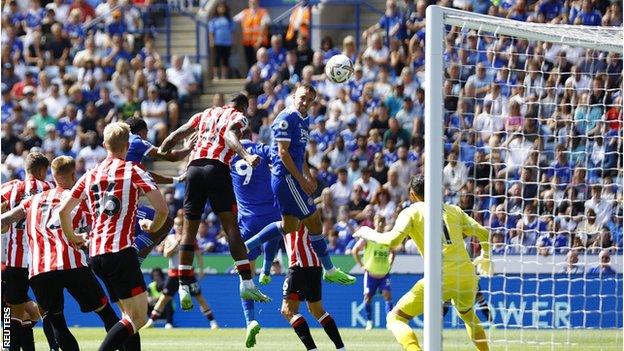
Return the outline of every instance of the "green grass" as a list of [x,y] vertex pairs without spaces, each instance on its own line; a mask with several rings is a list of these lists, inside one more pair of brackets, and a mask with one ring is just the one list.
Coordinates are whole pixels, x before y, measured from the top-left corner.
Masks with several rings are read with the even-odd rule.
[[[532,330],[493,330],[489,332],[492,350],[524,351],[545,350],[586,351],[592,350],[611,351],[622,351],[622,330],[574,330],[570,331]],[[244,329],[222,329],[214,331],[207,329],[167,329],[157,328],[141,331],[142,349],[145,351],[208,350],[244,350]],[[342,329],[341,334],[348,350],[355,351],[387,351],[401,350],[388,330],[378,329],[367,332],[360,329]],[[263,329],[259,335],[257,346],[252,350],[271,351],[305,350],[292,329]],[[83,351],[96,350],[104,336],[104,330],[93,328],[73,328],[72,331],[78,340]],[[444,350],[473,350],[464,330],[444,330]],[[322,329],[315,328],[311,331],[320,350],[334,350],[333,345]],[[41,329],[36,328],[37,350],[44,350],[47,345]],[[422,342],[422,329],[417,332],[420,341]]]

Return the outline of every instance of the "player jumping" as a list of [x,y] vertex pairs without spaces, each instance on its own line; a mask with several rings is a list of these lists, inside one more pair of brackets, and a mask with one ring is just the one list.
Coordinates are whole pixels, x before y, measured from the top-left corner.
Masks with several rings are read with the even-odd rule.
[[[269,146],[251,142],[251,130],[247,127],[243,132],[241,143],[250,154],[261,157],[260,163],[254,168],[248,165],[246,161],[237,156],[232,159],[231,172],[233,186],[238,206],[238,224],[240,228],[242,238],[247,241],[267,225],[280,220],[279,210],[275,207],[273,194],[271,190],[271,176],[269,163],[270,157]],[[261,328],[254,315],[254,300],[241,298],[242,305],[247,327],[245,345],[249,348],[254,346],[256,342],[256,336]],[[260,284],[268,284],[271,280],[269,272],[281,239],[277,238],[263,244],[262,250],[264,254],[263,266],[259,280]],[[261,251],[259,247],[251,251],[248,255],[252,268],[252,275],[255,270],[254,265],[255,259],[260,255]]]
[[[147,156],[152,158],[174,162],[184,159],[192,151],[192,144],[189,142],[185,142],[185,147],[179,150],[172,150],[162,153],[147,140],[148,127],[146,121],[140,118],[131,117],[125,121],[130,127],[129,149],[126,156],[126,160],[146,170],[142,160]],[[149,233],[141,230],[139,223],[140,219],[146,219],[153,220],[155,212],[152,208],[145,206],[139,206],[135,220],[135,227],[136,235],[134,245],[139,252],[139,260],[144,259],[156,245],[160,244],[170,231],[173,226],[173,219],[168,216],[164,225],[155,233]],[[153,172],[149,172],[156,184],[176,184],[180,181],[180,177],[173,177],[163,176]],[[189,141],[193,141],[191,137]]]
[[344,351],[345,347],[336,324],[331,315],[324,310],[322,303],[322,272],[321,263],[313,248],[313,242],[302,224],[299,230],[284,236],[285,245],[289,258],[289,269],[284,283],[281,313],[291,325],[305,346],[307,350],[318,350],[311,335],[309,327],[305,319],[299,312],[299,308],[302,301],[307,301],[309,311],[319,322],[338,350]]
[[282,220],[274,222],[265,227],[255,236],[245,242],[249,253],[264,243],[281,237],[285,234],[298,230],[301,222],[308,229],[312,246],[317,254],[325,270],[324,279],[331,282],[337,282],[343,284],[352,284],[356,281],[354,277],[344,272],[334,266],[327,251],[327,244],[322,234],[322,223],[320,215],[314,203],[314,199],[310,197],[317,185],[309,170],[305,157],[305,150],[309,135],[309,123],[308,110],[316,96],[316,91],[311,85],[305,84],[298,87],[293,93],[293,105],[279,113],[272,125],[273,141],[271,147],[271,156],[272,172],[271,183],[276,202],[282,215]]
[[[60,156],[52,161],[52,173],[57,187],[30,197],[12,210],[3,214],[1,219],[3,228],[19,221],[26,222],[30,255],[29,268],[30,285],[43,312],[44,321],[51,321],[59,345],[62,350],[79,350],[78,343],[69,330],[63,313],[64,305],[63,293],[65,289],[76,299],[83,313],[95,311],[104,323],[107,331],[112,328],[119,319],[106,297],[100,285],[88,265],[85,253],[76,247],[84,243],[84,239],[77,236],[69,242],[61,230],[58,211],[62,198],[69,196],[70,190],[75,182],[75,161],[69,156]],[[72,224],[74,228],[85,226],[88,218],[84,208],[80,207],[73,213]]]
[[[464,323],[469,336],[479,351],[489,350],[486,334],[473,308],[479,278],[475,273],[475,265],[480,272],[489,275],[492,269],[489,257],[489,232],[457,206],[444,204],[444,223],[442,233],[429,233],[429,235],[443,236],[442,261],[442,293],[443,301],[450,299]],[[367,227],[360,228],[353,236],[393,247],[400,244],[409,235],[415,243],[420,253],[424,257],[424,214],[426,205],[424,201],[424,177],[417,175],[410,182],[409,196],[413,204],[400,213],[392,230],[386,233],[379,233]],[[387,318],[387,328],[391,330],[398,342],[407,350],[422,350],[415,334],[408,323],[413,318],[422,314],[424,298],[424,279],[420,279],[399,301]],[[464,236],[475,236],[479,239],[482,249],[481,255],[471,262],[464,245]]]
[[[3,297],[5,302],[11,308],[10,335],[11,350],[17,350],[21,347],[26,350],[34,350],[34,341],[32,327],[40,317],[36,305],[28,296],[29,283],[28,278],[28,247],[25,221],[21,220],[8,227],[8,232],[6,264],[3,268],[2,277]],[[25,157],[25,168],[26,174],[24,180],[16,180],[3,184],[1,190],[2,208],[3,212],[14,209],[23,201],[34,195],[54,187],[51,183],[45,181],[50,161],[41,152],[31,152]],[[44,330],[51,349],[58,349],[54,337],[50,322],[44,319]]]
[[142,220],[140,224],[143,229],[152,233],[158,231],[166,220],[168,210],[164,197],[155,185],[149,174],[130,162],[125,161],[128,148],[130,131],[128,125],[122,122],[108,124],[104,130],[104,145],[108,154],[107,158],[96,167],[86,172],[78,181],[72,189],[69,197],[63,200],[59,214],[63,232],[73,242],[75,236],[70,214],[81,201],[85,201],[93,221],[89,238],[90,266],[107,288],[111,301],[119,303],[124,316],[108,332],[98,351],[117,350],[123,344],[127,350],[140,350],[140,341],[138,330],[145,324],[148,304],[146,289],[136,250],[132,247],[135,234],[133,223],[137,208],[139,195],[143,192],[156,212],[154,221]]
[[191,117],[189,121],[167,137],[160,148],[160,152],[167,152],[180,141],[197,131],[199,136],[191,155],[187,170],[184,205],[185,217],[182,241],[180,247],[180,264],[179,268],[180,280],[179,293],[182,310],[188,310],[193,307],[191,292],[199,287],[192,271],[197,231],[208,199],[212,209],[218,216],[225,233],[236,268],[241,278],[240,293],[242,298],[265,302],[271,300],[253,284],[251,268],[237,222],[236,213],[236,199],[232,187],[232,181],[229,167],[232,159],[236,153],[254,168],[260,161],[260,157],[249,153],[240,143],[239,138],[241,131],[247,127],[248,121],[243,112],[248,108],[248,99],[244,94],[238,94],[230,102],[229,106],[210,108]]
[[[373,328],[372,315],[372,300],[378,289],[385,300],[385,316],[392,310],[392,300],[389,274],[394,258],[394,253],[388,245],[379,244],[374,242],[368,242],[364,239],[360,239],[353,248],[352,254],[355,260],[364,270],[364,299],[366,315],[367,315],[366,330],[370,330]],[[374,218],[375,230],[380,233],[383,232],[386,225],[386,221],[384,216],[380,214],[376,214]],[[364,250],[364,263],[360,257],[360,251]]]
[[[179,260],[179,246],[182,239],[182,221],[178,218],[175,219],[175,228],[174,232],[169,234],[165,240],[164,245],[163,255],[169,258],[169,268],[166,280],[161,294],[152,311],[151,316],[143,328],[150,328],[156,320],[160,318],[166,306],[171,300],[174,294],[178,291],[179,283],[179,276],[178,272]],[[207,319],[212,329],[217,329],[218,325],[214,317],[214,313],[203,296],[200,289],[192,290],[192,296],[199,303],[201,312]],[[203,257],[197,249],[195,251],[200,269],[200,280],[203,276],[203,272],[200,267],[203,267]]]

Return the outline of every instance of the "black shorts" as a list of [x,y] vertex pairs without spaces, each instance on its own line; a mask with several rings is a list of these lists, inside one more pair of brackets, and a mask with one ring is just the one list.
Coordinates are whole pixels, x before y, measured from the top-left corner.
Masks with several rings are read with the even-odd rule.
[[146,291],[146,287],[140,267],[136,250],[130,247],[115,253],[108,253],[91,257],[90,260],[90,265],[94,272],[103,282],[109,294],[111,302],[115,302],[136,296]]
[[[172,296],[178,291],[179,285],[179,278],[177,277],[168,277],[166,280],[162,291],[163,295],[171,297]],[[197,284],[198,288],[196,289],[191,289],[190,294],[191,292],[191,296],[198,296],[201,294],[201,290]]]
[[185,218],[192,220],[199,220],[204,211],[207,199],[212,209],[216,214],[229,211],[236,212],[236,200],[233,189],[231,176],[229,167],[220,161],[207,159],[199,159],[191,162],[188,167],[187,171],[184,204]]
[[28,276],[28,268],[8,267],[2,273],[3,294],[6,303],[10,305],[18,305],[29,301],[30,299],[28,296],[29,283]]
[[58,313],[63,311],[64,307],[64,289],[67,289],[78,303],[82,313],[91,312],[106,304],[108,300],[102,288],[90,268],[86,267],[73,269],[54,271],[43,273],[34,276],[29,280],[36,299],[41,309],[47,313]]
[[283,286],[283,295],[284,299],[313,302],[321,301],[322,296],[322,288],[321,284],[323,271],[321,267],[300,267],[296,266],[289,268],[286,279]]
[[217,67],[221,66],[225,67],[229,67],[229,61],[231,50],[231,46],[215,45],[214,50],[214,66]]

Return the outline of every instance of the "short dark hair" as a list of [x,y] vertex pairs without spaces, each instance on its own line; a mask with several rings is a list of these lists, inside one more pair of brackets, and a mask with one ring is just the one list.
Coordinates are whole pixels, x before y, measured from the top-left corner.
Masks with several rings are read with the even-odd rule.
[[414,192],[418,197],[424,200],[425,194],[425,180],[423,175],[421,174],[417,174],[411,178],[409,186],[410,190]]
[[31,152],[26,156],[25,163],[25,170],[30,174],[42,170],[47,170],[50,164],[49,160],[43,153],[39,152]]
[[231,98],[230,101],[237,109],[241,111],[245,111],[248,107],[249,106],[249,102],[248,98],[245,94],[241,93],[238,93]]
[[143,130],[148,130],[148,127],[144,119],[141,118],[131,117],[124,121],[129,125],[131,134],[137,134]]
[[301,85],[300,88],[302,88],[306,89],[306,91],[314,93],[315,97],[317,94],[317,93],[316,89],[312,85],[308,83],[305,83]]

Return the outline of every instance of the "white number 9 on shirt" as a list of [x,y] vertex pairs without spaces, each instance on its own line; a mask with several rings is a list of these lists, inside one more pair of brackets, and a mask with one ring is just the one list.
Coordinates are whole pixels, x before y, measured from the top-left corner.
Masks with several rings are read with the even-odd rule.
[[243,184],[243,185],[247,185],[250,181],[252,176],[253,171],[253,167],[250,166],[246,161],[241,159],[236,162],[234,166],[236,171],[238,175],[246,177],[245,178]]

